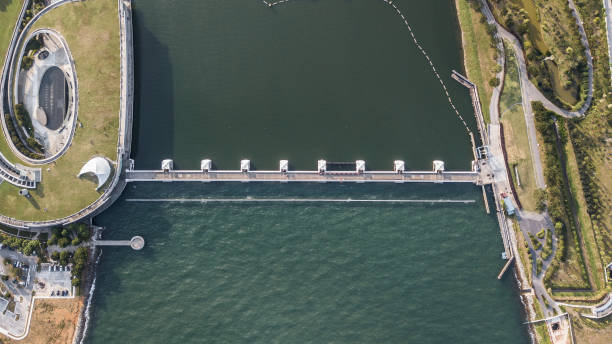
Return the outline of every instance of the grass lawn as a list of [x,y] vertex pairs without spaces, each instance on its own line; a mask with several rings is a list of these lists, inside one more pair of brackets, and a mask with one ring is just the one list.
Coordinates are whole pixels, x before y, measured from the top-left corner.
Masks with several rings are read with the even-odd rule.
[[490,41],[490,37],[486,30],[487,26],[486,22],[480,22],[482,14],[474,10],[466,0],[456,0],[456,5],[462,33],[464,60],[467,76],[478,88],[484,117],[486,122],[490,122],[489,106],[493,88],[489,84],[489,80],[495,77],[494,69],[497,65],[495,58],[497,53],[495,48],[491,47]]
[[[117,1],[113,0],[98,0],[65,4],[49,12],[35,24],[32,30],[40,28],[52,28],[63,35],[74,58],[79,86],[79,99],[78,120],[82,126],[78,125],[71,146],[64,156],[52,163],[42,166],[42,182],[32,193],[32,199],[28,200],[18,195],[18,188],[6,183],[0,184],[0,213],[17,219],[34,221],[55,219],[73,214],[92,203],[101,195],[102,191],[96,191],[93,182],[75,177],[81,168],[92,156],[101,155],[116,161],[119,118],[120,51]],[[18,161],[9,151],[5,138],[0,143],[0,151],[14,162]]]
[[605,283],[604,270],[597,246],[591,221],[587,210],[587,206],[580,180],[576,158],[572,144],[569,139],[565,147],[567,158],[566,165],[570,187],[572,191],[572,199],[581,229],[582,242],[584,246],[586,258],[586,262],[589,266],[591,275],[591,279],[594,283],[593,287],[597,290],[601,289]]
[[532,270],[531,261],[529,257],[528,248],[527,244],[521,231],[520,226],[517,220],[513,219],[514,226],[513,227],[515,231],[515,235],[517,239],[517,246],[520,257],[528,279],[529,284],[531,284],[532,278]]
[[1,60],[0,64],[4,62],[6,51],[10,42],[11,37],[21,8],[24,0],[0,0],[0,60]]
[[[523,109],[521,103],[522,99],[521,95],[517,62],[512,49],[505,49],[506,59],[506,72],[503,91],[500,100],[500,107],[501,121],[504,127],[504,131],[508,161],[518,196],[524,209],[530,211],[536,211],[535,189],[536,189],[533,163],[532,161]],[[520,179],[520,186],[516,181]],[[518,176],[515,174],[518,170]]]

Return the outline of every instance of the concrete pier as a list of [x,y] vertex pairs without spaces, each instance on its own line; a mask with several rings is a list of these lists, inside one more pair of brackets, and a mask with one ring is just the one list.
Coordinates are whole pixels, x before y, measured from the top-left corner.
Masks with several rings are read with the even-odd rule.
[[134,250],[140,250],[144,248],[145,244],[144,239],[140,236],[135,236],[130,240],[94,240],[93,243],[94,246],[130,246]]

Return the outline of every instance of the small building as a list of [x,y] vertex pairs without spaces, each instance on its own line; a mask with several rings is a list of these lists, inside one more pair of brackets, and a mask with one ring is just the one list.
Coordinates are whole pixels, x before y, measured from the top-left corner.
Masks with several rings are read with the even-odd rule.
[[506,196],[503,198],[503,202],[505,206],[506,211],[508,215],[514,215],[515,213],[515,209],[514,205],[510,196]]
[[289,169],[289,161],[287,160],[280,160],[279,167],[280,172],[285,173],[287,173]]
[[165,159],[162,161],[161,168],[164,172],[168,172],[172,170],[173,170],[173,160],[171,159]]
[[98,184],[96,190],[100,189],[107,181],[110,178],[112,170],[110,164],[107,159],[100,157],[95,157],[88,161],[81,169],[77,177],[78,179],[82,176],[87,174],[95,176],[97,178]]
[[201,160],[201,171],[204,172],[209,172],[212,168],[212,160],[210,159],[203,159],[205,160]]
[[246,172],[245,173],[250,171],[250,160],[246,159],[242,159],[240,163],[240,168],[242,172]]
[[325,173],[327,168],[327,164],[326,160],[318,160],[318,172],[321,173]]
[[394,172],[399,173],[403,173],[405,170],[405,162],[401,160],[395,160],[394,163]]
[[433,163],[433,171],[436,173],[441,173],[445,171],[445,166],[444,161],[438,160],[434,160]]
[[356,171],[359,175],[360,174],[364,172],[365,172],[366,165],[364,160],[357,160],[356,163]]

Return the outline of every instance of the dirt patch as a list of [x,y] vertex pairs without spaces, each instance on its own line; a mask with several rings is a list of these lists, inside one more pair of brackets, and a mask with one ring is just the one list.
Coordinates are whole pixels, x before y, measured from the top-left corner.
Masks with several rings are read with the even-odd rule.
[[35,301],[34,312],[32,317],[30,330],[28,335],[24,340],[18,341],[10,340],[2,336],[0,340],[1,343],[20,344],[26,343],[33,344],[60,344],[71,343],[73,338],[78,318],[84,303],[82,298],[77,298],[73,299],[64,299],[52,300],[48,299]]
[[612,326],[609,325],[612,321],[612,317],[610,316],[600,320],[592,320],[581,317],[578,313],[570,309],[569,312],[572,316],[573,322],[573,327],[575,338],[575,344],[606,344],[610,343],[610,338],[612,338]]

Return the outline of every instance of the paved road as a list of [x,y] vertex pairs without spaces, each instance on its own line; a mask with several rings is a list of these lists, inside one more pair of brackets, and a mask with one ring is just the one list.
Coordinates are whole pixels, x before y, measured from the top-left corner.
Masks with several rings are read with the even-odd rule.
[[[544,175],[537,140],[535,125],[535,121],[531,105],[531,95],[534,93],[529,91],[526,85],[531,85],[527,75],[527,70],[520,43],[515,37],[496,22],[494,17],[485,0],[483,2],[483,10],[488,22],[493,23],[497,26],[499,36],[504,39],[510,42],[515,54],[518,66],[523,110],[527,129],[528,138],[533,164],[536,187],[541,189],[545,187]],[[491,103],[491,123],[499,123],[499,97],[493,97]],[[504,55],[503,50],[500,55]]]
[[607,37],[609,56],[609,61],[611,72],[611,83],[612,81],[612,0],[603,0],[604,4],[604,8],[606,12],[606,19]]

